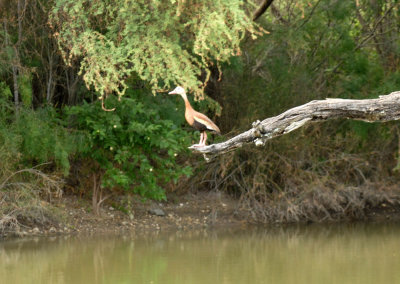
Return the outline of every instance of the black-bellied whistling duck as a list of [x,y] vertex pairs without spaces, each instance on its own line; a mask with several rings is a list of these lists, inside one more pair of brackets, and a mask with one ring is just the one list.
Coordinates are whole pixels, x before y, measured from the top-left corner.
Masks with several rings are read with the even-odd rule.
[[187,98],[186,92],[181,86],[177,86],[173,91],[169,92],[169,94],[176,94],[180,95],[183,99],[185,103],[185,118],[189,125],[190,125],[196,129],[201,132],[199,144],[193,146],[201,147],[205,145],[207,139],[207,135],[206,130],[212,131],[220,134],[220,130],[216,124],[210,119],[205,115],[194,110],[191,105]]

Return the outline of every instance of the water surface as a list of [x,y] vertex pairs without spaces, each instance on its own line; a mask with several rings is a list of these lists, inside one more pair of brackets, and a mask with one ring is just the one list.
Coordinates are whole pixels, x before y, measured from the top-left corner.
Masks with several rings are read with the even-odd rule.
[[257,228],[251,230],[183,232],[144,236],[108,236],[88,237],[76,236],[0,241],[0,283],[203,283],[394,283],[400,283],[400,224],[353,224],[346,225]]

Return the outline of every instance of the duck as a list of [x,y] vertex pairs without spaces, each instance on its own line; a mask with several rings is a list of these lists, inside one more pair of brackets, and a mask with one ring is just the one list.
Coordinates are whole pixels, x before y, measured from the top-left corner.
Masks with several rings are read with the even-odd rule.
[[185,103],[185,118],[188,124],[200,132],[200,140],[198,144],[192,146],[198,147],[202,147],[206,146],[207,135],[206,130],[214,133],[221,134],[219,127],[209,118],[205,115],[193,109],[187,97],[185,89],[181,86],[177,86],[174,90],[169,92],[168,94],[173,95],[180,95]]

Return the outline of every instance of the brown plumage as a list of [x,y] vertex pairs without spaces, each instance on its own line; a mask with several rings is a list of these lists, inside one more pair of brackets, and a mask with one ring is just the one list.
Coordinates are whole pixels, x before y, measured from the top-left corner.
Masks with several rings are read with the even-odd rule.
[[189,125],[190,125],[196,129],[201,133],[199,142],[198,146],[205,146],[206,141],[207,139],[207,135],[206,130],[215,132],[220,134],[220,130],[216,124],[210,119],[205,115],[193,109],[190,103],[187,98],[185,90],[179,86],[172,91],[168,94],[176,94],[181,95],[185,103],[185,118]]

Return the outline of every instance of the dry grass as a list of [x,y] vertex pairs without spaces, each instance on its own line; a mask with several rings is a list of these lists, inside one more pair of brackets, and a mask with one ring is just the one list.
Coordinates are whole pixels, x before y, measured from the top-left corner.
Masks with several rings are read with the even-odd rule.
[[63,183],[61,179],[55,175],[50,175],[38,170],[38,166],[34,168],[24,169],[12,172],[7,172],[4,168],[0,177],[0,235],[5,234],[18,234],[26,228],[36,226],[44,226],[58,223],[60,218],[51,203],[53,199],[61,197],[62,192],[61,187]]

